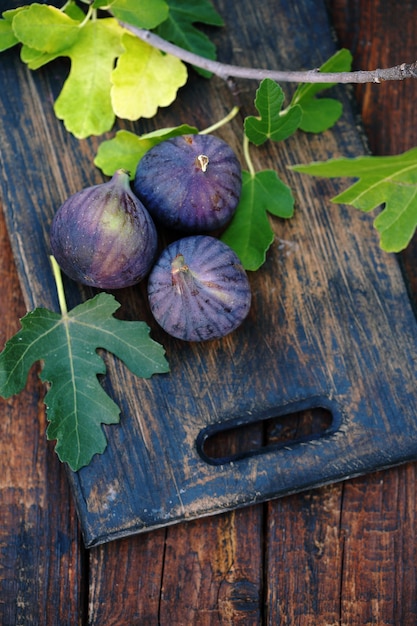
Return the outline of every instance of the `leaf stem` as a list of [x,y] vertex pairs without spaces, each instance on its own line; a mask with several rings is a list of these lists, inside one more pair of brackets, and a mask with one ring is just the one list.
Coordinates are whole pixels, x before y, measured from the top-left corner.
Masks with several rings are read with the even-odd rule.
[[119,22],[123,27],[140,39],[152,46],[166,53],[171,54],[185,62],[206,70],[227,81],[231,77],[237,77],[247,79],[260,80],[267,78],[280,82],[315,83],[379,83],[389,80],[402,80],[410,78],[417,78],[417,61],[410,64],[404,63],[390,68],[367,71],[333,72],[320,72],[318,68],[305,71],[284,71],[259,68],[245,67],[227,64],[209,59],[186,50],[167,41],[155,34],[147,30],[138,28],[125,22]]
[[218,121],[212,125],[201,131],[199,131],[199,134],[209,134],[226,124],[230,121],[236,116],[239,111],[239,107],[238,106],[234,106],[232,110],[223,118]]
[[80,29],[84,27],[85,25],[91,18],[97,12],[93,9],[92,5],[89,5],[87,12],[84,19],[80,22],[78,26]]
[[245,160],[248,167],[249,172],[253,177],[255,174],[255,169],[250,155],[249,146],[249,140],[248,138],[245,134],[243,137],[243,151]]
[[50,260],[55,281],[56,285],[61,314],[66,315],[68,311],[67,306],[64,290],[61,271],[59,266],[54,257],[50,254]]
[[61,12],[65,12],[66,8],[71,4],[71,0],[67,0],[64,4],[60,9]]

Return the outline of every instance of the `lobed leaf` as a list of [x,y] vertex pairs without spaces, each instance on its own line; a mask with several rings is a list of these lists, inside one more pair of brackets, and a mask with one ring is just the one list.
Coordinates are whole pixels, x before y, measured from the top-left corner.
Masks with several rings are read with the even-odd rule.
[[[21,50],[20,56],[22,61],[32,70],[35,70],[52,61],[62,55],[61,49],[55,51],[50,53],[37,49],[31,47],[27,45],[23,44]],[[76,5],[74,0],[65,5],[64,13],[74,20],[80,22],[84,19],[85,15],[81,8]],[[28,8],[24,6],[12,11],[4,12],[10,15],[10,19],[13,19],[14,15],[17,11],[24,10]]]
[[168,6],[165,0],[131,0],[113,0],[110,2],[105,2],[106,6],[111,5],[111,10],[114,16],[122,22],[126,22],[137,27],[147,29],[153,29],[167,19],[168,15]]
[[168,368],[162,347],[149,338],[149,327],[143,322],[127,322],[114,318],[113,314],[120,306],[111,294],[101,293],[65,314],[61,315],[39,307],[21,319],[22,329],[9,340],[0,356],[0,395],[7,397],[19,392],[24,387],[29,370],[36,361],[42,360],[44,365],[40,378],[52,385],[45,396],[49,423],[47,434],[48,438],[57,440],[56,451],[61,461],[66,462],[75,471],[88,464],[94,455],[103,452],[106,446],[106,440],[101,425],[118,423],[120,410],[106,393],[96,377],[106,372],[105,364],[97,352],[98,347],[111,352],[125,363],[136,376],[149,377],[153,374],[167,372]]
[[80,139],[93,135],[99,135],[110,130],[114,123],[115,117],[110,96],[111,84],[111,78],[115,60],[123,51],[122,43],[122,36],[125,31],[114,18],[105,18],[87,22],[73,46],[65,51],[65,55],[71,59],[71,67],[69,75],[57,100],[54,107],[57,117],[63,121],[66,129]]
[[173,20],[180,24],[187,22],[191,24],[197,23],[220,27],[224,25],[224,20],[214,7],[212,3],[208,0],[168,0],[169,12],[171,16],[175,16]]
[[[316,133],[323,132],[335,124],[341,115],[343,110],[342,104],[338,100],[329,98],[315,98],[319,93],[328,89],[337,83],[306,83],[298,86],[291,101],[290,106],[297,106],[301,107],[302,113],[302,118],[299,127],[302,131]],[[352,54],[346,49],[341,49],[331,57],[319,68],[319,72],[343,72],[350,71],[352,62]]]
[[64,6],[61,10],[65,12],[71,18],[80,22],[84,20],[85,14],[82,9],[78,5],[75,0],[69,0]]
[[130,178],[133,178],[138,164],[143,155],[152,147],[162,141],[178,135],[189,134],[194,134],[198,132],[197,128],[186,125],[182,125],[178,127],[161,129],[139,136],[129,131],[123,130],[117,131],[115,137],[101,143],[93,163],[102,170],[105,175],[112,176],[119,169],[126,169],[130,174]]
[[266,253],[274,238],[274,234],[267,216],[267,212],[282,218],[288,218],[293,215],[294,201],[290,188],[278,178],[277,172],[271,170],[265,170],[252,174],[246,171],[242,171],[242,190],[240,200],[236,212],[227,228],[220,238],[236,252],[246,270],[257,270],[265,261]]
[[174,56],[165,54],[132,36],[117,20],[143,28],[154,29],[161,25],[170,32],[169,38],[187,48],[211,58],[215,58],[215,48],[207,36],[194,27],[195,22],[222,26],[223,20],[208,0],[169,0],[169,4],[164,0],[91,0],[89,8],[110,10],[115,18],[90,19],[90,14],[82,10],[75,0],[68,0],[61,11],[53,6],[37,2],[4,12],[0,24],[0,52],[21,42],[21,59],[33,71],[61,56],[67,56],[71,62],[70,72],[54,105],[55,114],[69,132],[79,139],[102,134],[112,129],[116,116],[132,120],[156,115],[158,107],[169,106],[176,98],[178,89],[187,82],[187,69],[185,64]]
[[122,42],[125,49],[112,73],[112,80],[111,99],[114,112],[120,117],[131,120],[136,120],[142,117],[149,118],[154,116],[159,106],[168,106],[175,100],[178,89],[187,82],[187,70],[185,64],[177,58],[168,54],[164,54],[148,44],[129,34],[124,34]]
[[382,210],[373,223],[381,236],[380,242],[383,249],[389,252],[398,252],[406,247],[411,239],[417,226],[417,147],[397,156],[366,156],[350,158],[331,159],[327,161],[293,166],[294,171],[311,175],[331,178],[338,177],[349,177],[357,179],[352,185],[331,200],[336,203],[349,204],[363,211],[368,212],[383,204]]
[[91,4],[92,8],[97,9],[99,9],[111,6],[111,0],[110,1],[110,2],[106,0],[93,0],[93,2]]
[[294,133],[298,127],[301,120],[302,114],[300,107],[296,105],[290,107],[286,110],[282,112],[282,107],[284,100],[284,94],[280,86],[274,81],[270,79],[264,79],[257,90],[255,100],[255,106],[259,113],[259,117],[251,116],[247,117],[244,122],[244,131],[249,140],[256,145],[260,145],[269,139],[276,141],[284,140]]
[[33,3],[24,10],[17,12],[12,21],[12,26],[15,37],[22,43],[29,47],[42,52],[51,54],[55,54],[63,51],[70,47],[76,40],[80,33],[80,22],[71,18],[67,14],[52,6]]
[[343,106],[341,102],[335,99],[325,98],[320,98],[320,100],[314,99],[303,102],[301,107],[302,111],[302,118],[299,125],[300,130],[305,132],[318,133],[323,132],[333,126],[341,116],[343,111]]
[[61,52],[53,53],[48,53],[37,50],[24,45],[23,45],[21,49],[20,57],[23,62],[26,63],[29,69],[34,70],[38,69],[44,65],[48,63],[61,56]]
[[[224,26],[223,19],[208,0],[168,0],[169,8],[169,14],[167,20],[158,26],[157,31],[158,35],[167,40],[187,50],[209,59],[216,59],[216,47],[205,33],[194,26],[195,23],[205,24],[213,26]],[[204,76],[209,77],[211,73],[200,68],[195,68],[198,73]]]
[[13,32],[12,25],[11,21],[4,19],[0,19],[0,52],[4,51],[12,47],[18,43],[18,40]]

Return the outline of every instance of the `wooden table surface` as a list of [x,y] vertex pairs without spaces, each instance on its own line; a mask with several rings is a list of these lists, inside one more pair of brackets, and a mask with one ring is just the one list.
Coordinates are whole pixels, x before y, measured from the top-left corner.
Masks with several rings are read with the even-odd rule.
[[[8,400],[0,400],[0,620],[3,625],[26,624],[64,625],[68,624],[172,626],[225,624],[354,625],[415,625],[417,621],[417,463],[413,463],[269,502],[111,542],[85,551],[66,475],[45,435],[45,415],[37,367],[32,369],[25,392]],[[388,0],[327,0],[340,47],[347,47],[353,52],[355,69],[372,69],[417,60],[417,5],[410,0],[399,5]],[[355,87],[360,115],[373,154],[395,154],[417,145],[417,130],[414,113],[417,96],[417,81]],[[0,210],[0,344],[17,331],[25,308],[3,218]],[[413,302],[417,302],[416,243],[401,255]]]

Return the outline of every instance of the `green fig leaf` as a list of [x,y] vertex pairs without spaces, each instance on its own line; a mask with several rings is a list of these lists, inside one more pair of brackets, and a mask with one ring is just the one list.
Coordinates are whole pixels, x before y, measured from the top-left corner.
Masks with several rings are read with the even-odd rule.
[[290,188],[278,178],[277,172],[271,170],[265,170],[252,174],[246,171],[242,171],[242,190],[240,200],[236,212],[227,228],[220,238],[236,252],[246,270],[256,271],[265,261],[266,253],[274,239],[274,234],[268,218],[267,213],[286,219],[292,217],[294,209],[294,200]]
[[133,179],[136,171],[137,165],[145,153],[152,147],[158,143],[175,136],[186,134],[195,134],[199,131],[194,127],[186,125],[182,125],[178,127],[158,129],[158,130],[139,136],[129,131],[123,130],[118,131],[113,139],[104,141],[100,145],[93,163],[102,170],[105,175],[112,176],[119,169],[127,170],[130,174],[130,178]]
[[101,425],[119,423],[120,410],[111,398],[106,394],[97,377],[106,373],[105,363],[96,350],[100,348],[109,351],[124,362],[127,367],[137,376],[147,378],[154,374],[167,372],[169,368],[161,345],[150,339],[148,325],[143,322],[124,321],[114,318],[113,313],[121,306],[111,294],[101,293],[66,313],[60,314],[42,308],[38,308],[26,314],[21,321],[21,330],[9,340],[0,356],[0,396],[9,397],[23,390],[30,367],[37,361],[44,361],[40,379],[49,383],[50,387],[45,396],[49,425],[47,431],[47,439],[56,440],[56,451],[61,461],[66,462],[74,472],[88,464],[95,454],[101,454],[108,444]]
[[84,20],[85,16],[85,14],[80,7],[76,4],[76,0],[71,0],[65,4],[62,10],[71,18],[80,22]]
[[[216,59],[216,47],[206,34],[200,30],[195,25],[196,23],[205,24],[212,26],[224,26],[224,21],[220,15],[208,0],[168,0],[169,8],[169,14],[167,20],[162,23],[156,30],[159,36],[181,47],[194,53],[209,59]],[[200,68],[195,68],[198,73],[204,76],[209,77],[211,73]]]
[[106,0],[93,0],[93,1],[91,5],[93,9],[99,9],[111,6],[111,0],[110,1]]
[[321,98],[319,99],[312,99],[304,102],[302,108],[302,119],[299,127],[303,132],[319,133],[331,128],[341,116],[343,111],[343,106],[341,102],[335,99],[327,98]]
[[371,211],[382,205],[382,210],[376,218],[374,224],[380,235],[380,242],[381,248],[388,252],[398,252],[405,249],[413,236],[417,226],[417,147],[401,154],[393,156],[364,156],[353,158],[332,159],[322,162],[314,162],[309,164],[292,166],[292,170],[314,176],[319,176],[329,178],[339,177],[343,178],[347,177],[358,179],[343,192],[332,198],[333,202],[351,205],[365,212]]
[[[121,118],[132,120],[136,120],[142,117],[149,118],[156,115],[158,107],[168,106],[175,100],[178,89],[187,82],[187,70],[185,64],[177,58],[168,54],[164,54],[152,46],[129,34],[124,34],[122,41],[125,51],[119,58],[117,65],[112,74],[112,81],[111,98],[114,111]],[[159,78],[155,82],[155,76]]]
[[292,106],[283,111],[282,107],[284,100],[284,94],[282,88],[274,81],[270,79],[264,79],[257,90],[255,100],[255,106],[259,113],[260,117],[250,116],[245,119],[244,124],[244,130],[247,137],[252,143],[259,146],[269,139],[275,141],[281,141],[287,138],[296,131],[300,123],[302,115],[301,108],[297,105]]
[[153,29],[167,19],[168,15],[168,4],[163,0],[114,0],[111,2],[107,2],[106,5],[111,6],[111,10],[114,16],[119,20],[140,28],[149,29]]
[[[318,94],[332,87],[335,83],[306,83],[298,86],[291,101],[290,106],[300,106],[302,111],[302,118],[299,127],[302,131],[317,133],[323,132],[332,126],[341,116],[343,109],[342,103],[336,99],[328,98],[315,98]],[[345,49],[340,49],[319,68],[319,72],[346,72],[351,70],[352,60],[352,56],[349,50]]]

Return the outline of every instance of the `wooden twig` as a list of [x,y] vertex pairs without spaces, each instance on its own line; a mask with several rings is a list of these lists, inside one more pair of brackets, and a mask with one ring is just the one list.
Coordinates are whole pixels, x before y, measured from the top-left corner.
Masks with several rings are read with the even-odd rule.
[[138,28],[126,23],[122,23],[123,27],[142,40],[164,52],[177,57],[185,62],[210,72],[225,80],[232,78],[240,78],[258,80],[269,78],[278,82],[317,83],[380,83],[386,81],[402,80],[410,78],[417,78],[417,62],[409,64],[405,63],[389,68],[366,71],[365,70],[346,72],[323,73],[316,69],[305,71],[282,71],[238,66],[207,59],[173,44],[147,30]]

